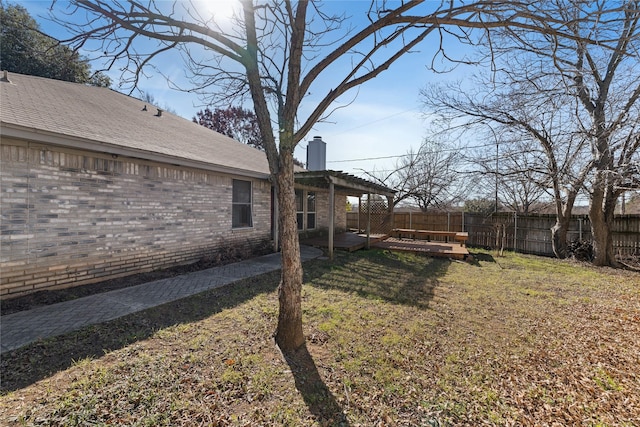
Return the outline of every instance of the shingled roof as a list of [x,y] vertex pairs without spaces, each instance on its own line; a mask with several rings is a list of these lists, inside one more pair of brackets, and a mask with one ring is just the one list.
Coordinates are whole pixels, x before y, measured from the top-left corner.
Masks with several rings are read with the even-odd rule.
[[158,110],[150,105],[140,100],[120,93],[110,89],[12,73],[7,73],[8,79],[0,78],[0,136],[11,137],[151,160],[258,178],[268,178],[269,170],[265,153],[185,119],[167,112],[158,115]]

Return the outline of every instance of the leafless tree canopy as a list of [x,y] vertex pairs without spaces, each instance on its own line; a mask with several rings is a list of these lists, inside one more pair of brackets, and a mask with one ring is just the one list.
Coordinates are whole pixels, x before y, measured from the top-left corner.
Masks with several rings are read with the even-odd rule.
[[469,128],[489,126],[511,141],[529,141],[530,148],[515,143],[501,144],[506,153],[518,153],[522,174],[535,173],[533,177],[554,196],[559,225],[570,212],[577,195],[583,188],[588,188],[591,200],[590,212],[596,249],[596,264],[614,264],[607,224],[611,222],[616,201],[623,189],[634,185],[639,158],[638,131],[640,120],[640,83],[639,32],[640,7],[638,2],[600,3],[555,0],[535,3],[537,8],[543,8],[564,21],[573,38],[557,33],[552,35],[519,28],[497,29],[491,33],[491,48],[485,52],[493,66],[492,70],[475,80],[475,87],[450,86],[443,89],[428,88],[422,93],[428,105],[450,122]]
[[382,174],[375,171],[366,172],[367,176],[374,181],[386,186],[393,188],[397,191],[394,200],[394,206],[404,201],[416,205],[423,211],[430,209],[444,209],[452,207],[462,201],[469,192],[467,179],[463,170],[463,157],[458,147],[440,141],[425,139],[417,152],[410,151],[404,156],[400,158],[392,171],[386,174]]
[[[252,97],[245,70],[255,67],[260,77],[260,86],[268,98],[278,131],[282,128],[282,120],[298,110],[303,99],[312,93],[315,107],[306,117],[296,117],[294,141],[300,141],[314,124],[327,116],[334,101],[347,92],[387,70],[397,58],[415,49],[432,33],[431,43],[437,55],[454,61],[468,62],[469,58],[459,58],[444,48],[450,38],[471,45],[476,40],[471,31],[502,27],[510,22],[509,31],[534,31],[549,34],[566,30],[564,21],[546,10],[515,2],[477,2],[466,5],[417,1],[410,1],[402,4],[373,0],[365,12],[369,25],[356,27],[348,15],[341,12],[325,12],[327,6],[319,2],[259,1],[242,1],[230,22],[205,12],[200,2],[110,2],[99,0],[75,0],[66,12],[71,18],[59,15],[57,19],[78,35],[68,40],[75,47],[89,49],[98,56],[109,59],[107,67],[118,67],[123,71],[121,84],[135,86],[152,65],[155,58],[170,50],[180,50],[193,85],[182,89],[200,93],[211,101],[240,97]],[[86,15],[86,21],[78,23],[78,15]],[[327,75],[331,75],[329,84],[323,81]]]

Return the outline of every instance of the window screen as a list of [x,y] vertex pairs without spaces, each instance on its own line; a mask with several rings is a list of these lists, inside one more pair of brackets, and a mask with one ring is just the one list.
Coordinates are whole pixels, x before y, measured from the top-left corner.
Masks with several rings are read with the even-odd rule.
[[252,227],[252,190],[250,181],[238,180],[233,180],[232,211],[232,228]]

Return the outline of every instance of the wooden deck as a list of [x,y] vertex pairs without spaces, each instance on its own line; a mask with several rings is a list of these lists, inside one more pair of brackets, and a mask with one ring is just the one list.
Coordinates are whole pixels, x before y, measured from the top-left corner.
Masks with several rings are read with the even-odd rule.
[[[349,232],[342,233],[334,235],[334,249],[345,250],[350,252],[365,248],[366,244],[366,235]],[[328,247],[328,235],[301,240],[301,244],[317,247],[326,248]],[[386,235],[372,235],[370,237],[370,243],[371,245],[382,240],[388,236]]]
[[467,248],[463,245],[459,243],[449,242],[435,242],[422,240],[404,239],[390,237],[385,240],[372,243],[372,247],[387,249],[397,251],[418,252],[429,256],[451,258],[461,260],[466,259],[469,255]]
[[[429,256],[450,258],[462,260],[467,258],[469,254],[468,250],[463,244],[451,242],[433,242],[422,240],[404,239],[389,237],[386,235],[371,235],[370,238],[371,247],[400,251],[418,252]],[[366,235],[348,232],[334,235],[334,248],[340,250],[355,251],[366,247]],[[328,237],[324,236],[301,240],[301,243],[306,245],[325,248],[328,247]]]

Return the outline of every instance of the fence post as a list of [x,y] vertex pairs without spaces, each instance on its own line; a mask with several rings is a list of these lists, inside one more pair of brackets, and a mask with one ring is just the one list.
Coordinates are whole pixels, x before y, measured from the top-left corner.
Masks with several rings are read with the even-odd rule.
[[583,240],[582,235],[582,223],[583,219],[582,218],[578,218],[579,224],[579,241],[581,241]]
[[412,225],[412,212],[410,209],[409,214],[409,227],[407,228],[411,229],[413,228]]
[[447,212],[447,232],[451,231],[450,230],[450,212]]
[[514,212],[514,252],[517,252],[517,241],[518,243],[517,236],[518,229],[517,224],[517,212]]

